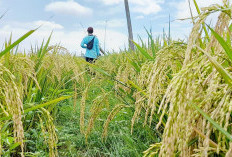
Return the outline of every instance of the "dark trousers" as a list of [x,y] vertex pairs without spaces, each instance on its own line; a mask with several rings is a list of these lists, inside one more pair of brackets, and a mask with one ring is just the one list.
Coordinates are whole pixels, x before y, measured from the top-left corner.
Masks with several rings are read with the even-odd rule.
[[86,61],[87,62],[91,63],[95,63],[96,59],[87,57],[85,57]]

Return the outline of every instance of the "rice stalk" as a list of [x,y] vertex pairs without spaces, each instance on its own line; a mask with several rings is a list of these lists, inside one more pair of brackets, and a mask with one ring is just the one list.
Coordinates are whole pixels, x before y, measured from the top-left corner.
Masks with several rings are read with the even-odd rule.
[[120,112],[123,108],[128,107],[124,104],[120,105],[116,105],[110,113],[107,118],[107,119],[104,124],[103,128],[102,139],[106,138],[108,133],[108,127],[113,118],[117,115],[116,114]]
[[150,117],[150,126],[152,121],[154,113],[158,111],[160,112],[162,106],[160,106],[157,110],[157,106],[161,101],[170,82],[175,74],[179,72],[182,67],[182,66],[184,59],[184,53],[186,49],[186,45],[184,44],[176,44],[174,43],[169,46],[165,48],[164,48],[158,52],[156,60],[151,73],[150,74],[149,78],[150,82],[147,89],[149,94],[148,105],[151,110]]
[[12,116],[14,124],[13,122],[13,126],[14,130],[15,143],[20,143],[21,151],[21,156],[24,156],[24,141],[23,143],[24,137],[24,133],[21,115],[22,115],[23,111],[23,105],[19,91],[16,84],[15,83],[15,78],[13,74],[5,67],[0,63],[0,97],[2,97],[1,104],[4,104],[6,112],[7,112]]
[[44,122],[40,115],[38,114],[39,119],[40,123],[40,125],[43,137],[44,137],[44,142],[47,143],[46,129],[44,125]]
[[74,110],[76,110],[77,98],[77,90],[76,83],[77,82],[73,81],[74,87],[74,92],[73,99],[74,107],[73,105]]
[[[226,117],[224,116],[229,114],[228,102],[230,102],[230,92],[228,92],[229,88],[224,82],[223,78],[213,70],[211,65],[206,56],[203,56],[198,50],[194,49],[194,45],[199,45],[198,41],[201,25],[204,21],[209,13],[208,10],[215,9],[214,5],[203,12],[194,26],[191,34],[189,38],[188,46],[186,52],[185,59],[183,67],[179,73],[177,73],[171,81],[161,103],[163,110],[169,105],[168,113],[169,111],[168,119],[164,130],[162,146],[161,145],[160,156],[173,156],[178,150],[181,156],[191,156],[193,148],[195,152],[195,155],[200,154],[204,156],[207,156],[212,153],[219,153],[219,150],[227,150],[226,144],[227,142],[221,134],[220,131],[216,139],[219,143],[217,148],[210,148],[210,137],[215,131],[209,122],[192,109],[190,103],[192,101],[200,105],[206,113],[210,114],[211,118],[218,122],[220,126],[224,126]],[[194,127],[195,127],[208,137],[204,139],[199,139],[198,144],[198,150],[193,147],[189,147],[187,141],[189,141]],[[214,50],[214,56],[221,60],[220,56],[222,55],[222,49],[213,36],[211,36],[208,44],[207,42],[205,46],[207,52]],[[225,13],[221,13],[217,22],[215,30],[218,34],[223,35],[223,33],[230,20]]]
[[226,157],[231,157],[232,155],[232,144],[230,142],[230,148],[228,152],[226,153]]
[[96,119],[101,112],[103,108],[104,104],[105,103],[103,103],[106,98],[107,100],[107,96],[110,94],[108,93],[104,93],[104,94],[99,96],[93,100],[93,105],[90,112],[91,112],[91,115],[88,121],[88,125],[85,132],[86,144],[87,142],[87,140],[89,135],[91,131],[94,126],[94,123]]
[[86,100],[88,97],[88,90],[90,86],[94,80],[93,78],[89,83],[88,85],[83,92],[82,95],[80,106],[80,132],[83,134],[85,134],[85,112]]
[[160,148],[162,144],[163,143],[158,143],[150,145],[149,149],[148,149],[142,153],[144,154],[143,157],[150,157],[157,156],[159,153]]
[[54,157],[58,156],[57,146],[56,144],[58,141],[57,136],[55,131],[55,129],[56,131],[55,126],[53,122],[53,119],[50,114],[46,109],[42,108],[41,109],[43,112],[43,117],[46,125],[46,129],[48,133],[49,137],[48,137],[49,153],[49,157]]
[[[0,157],[2,154],[2,131],[0,131]],[[0,122],[0,130],[2,130],[2,122]]]

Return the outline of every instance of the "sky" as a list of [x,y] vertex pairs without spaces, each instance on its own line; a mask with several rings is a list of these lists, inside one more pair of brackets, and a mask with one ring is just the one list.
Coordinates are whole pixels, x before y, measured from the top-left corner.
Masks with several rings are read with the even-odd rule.
[[[47,39],[52,31],[51,45],[59,44],[68,49],[70,53],[78,55],[86,51],[80,47],[81,40],[87,35],[86,29],[91,25],[94,29],[94,33],[99,38],[101,47],[109,52],[118,51],[128,46],[128,38],[127,27],[124,4],[124,0],[0,0],[0,16],[6,13],[3,18],[0,19],[0,48],[2,48],[5,41],[12,35],[13,40],[15,40],[30,30],[42,26],[28,38],[20,44],[20,50],[25,50],[27,51],[32,47],[41,45],[42,41]],[[144,28],[151,29],[154,36],[162,35],[164,29],[168,33],[168,28],[169,14],[171,19],[171,34],[172,38],[186,40],[191,30],[192,25],[190,21],[183,21],[177,20],[190,17],[188,0],[129,0],[134,39],[137,42],[139,35],[143,40],[147,40],[147,34]],[[222,4],[221,0],[197,0],[200,7],[205,7],[209,5],[217,3]],[[195,16],[196,14],[193,3],[191,1],[191,7]],[[212,20],[216,20],[216,14],[215,16],[211,16]]]

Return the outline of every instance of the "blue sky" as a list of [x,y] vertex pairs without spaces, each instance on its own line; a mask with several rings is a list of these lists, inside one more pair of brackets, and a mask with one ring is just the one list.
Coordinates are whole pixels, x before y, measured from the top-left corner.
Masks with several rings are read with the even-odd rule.
[[[0,44],[9,38],[10,34],[13,33],[13,39],[18,38],[29,30],[42,25],[40,29],[20,45],[20,48],[29,49],[31,45],[40,45],[43,39],[46,39],[53,30],[53,34],[51,44],[59,43],[66,48],[72,53],[79,54],[85,51],[79,46],[82,39],[86,34],[86,30],[88,26],[93,26],[95,30],[95,34],[99,37],[102,48],[105,40],[106,49],[110,51],[114,50],[117,51],[121,48],[122,50],[127,44],[127,30],[125,12],[123,0],[0,0],[0,15],[7,11],[6,15],[0,20]],[[170,14],[172,20],[176,20],[171,23],[171,36],[176,39],[180,38],[185,40],[191,29],[191,25],[190,21],[181,22],[175,19],[190,17],[190,15],[187,0],[129,0],[134,38],[136,41],[139,34],[145,40],[147,37],[144,27],[151,28],[155,36],[162,34],[163,29],[168,30],[168,19]],[[200,7],[207,6],[214,3],[220,3],[222,0],[198,0]],[[192,7],[194,11],[193,4]]]

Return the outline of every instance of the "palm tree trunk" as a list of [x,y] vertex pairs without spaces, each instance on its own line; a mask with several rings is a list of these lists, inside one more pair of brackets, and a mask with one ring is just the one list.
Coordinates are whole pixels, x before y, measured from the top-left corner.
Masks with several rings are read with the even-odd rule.
[[132,26],[131,21],[130,14],[128,0],[124,0],[126,14],[127,22],[128,29],[129,39],[129,45],[130,49],[134,51],[134,45],[132,41],[133,41],[133,39]]

